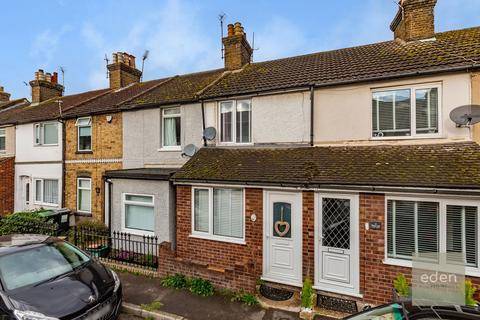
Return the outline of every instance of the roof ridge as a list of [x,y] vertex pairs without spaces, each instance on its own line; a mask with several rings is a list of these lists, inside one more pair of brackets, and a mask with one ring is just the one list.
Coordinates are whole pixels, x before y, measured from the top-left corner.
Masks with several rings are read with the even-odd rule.
[[216,84],[227,75],[233,73],[230,71],[226,70],[221,74],[214,80],[209,84],[200,90],[195,93],[196,98],[197,97],[200,97],[203,93]]
[[156,84],[150,88],[144,91],[140,92],[133,96],[128,98],[127,99],[116,104],[116,106],[120,106],[121,105],[126,104],[131,101],[138,97],[151,91],[163,85],[164,84],[169,82],[174,79],[178,77],[178,75],[176,75],[165,79],[164,77],[162,82],[161,80],[163,79],[151,80],[152,81],[160,81],[160,82]]
[[[100,93],[88,99],[82,101],[67,108],[63,109],[62,108],[62,112],[68,111],[85,104],[103,96],[104,96],[112,92],[112,90],[100,89],[103,90],[107,90],[105,91]],[[91,91],[84,92],[86,93],[91,92],[96,90],[93,90]]]

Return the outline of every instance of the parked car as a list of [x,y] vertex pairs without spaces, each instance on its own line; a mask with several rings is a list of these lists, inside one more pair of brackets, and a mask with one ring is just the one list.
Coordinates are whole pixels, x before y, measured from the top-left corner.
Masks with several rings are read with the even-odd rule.
[[117,319],[120,310],[122,298],[122,290],[120,281],[116,273],[97,261],[92,259],[84,252],[67,242],[57,238],[41,235],[9,235],[0,237],[0,317],[5,319],[28,320],[85,319]]
[[383,320],[412,320],[423,319],[462,320],[476,320],[480,319],[480,311],[477,307],[463,306],[429,306],[427,307],[415,306],[410,303],[405,303],[401,304],[397,303],[392,303],[368,309],[362,312],[343,318],[350,320],[370,320],[374,319]]

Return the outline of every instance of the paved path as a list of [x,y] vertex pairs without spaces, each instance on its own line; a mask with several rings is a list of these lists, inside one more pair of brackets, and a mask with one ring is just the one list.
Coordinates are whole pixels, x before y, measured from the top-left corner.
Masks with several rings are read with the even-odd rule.
[[[266,310],[257,306],[251,307],[240,303],[232,302],[227,298],[221,296],[203,297],[196,296],[185,290],[176,290],[162,287],[159,279],[153,279],[141,276],[138,276],[127,273],[118,273],[123,285],[124,301],[134,304],[148,304],[154,301],[160,301],[163,305],[160,310],[167,312],[186,317],[190,320],[277,320],[288,320],[299,319],[297,313],[291,313],[273,309]],[[122,320],[132,320],[127,318],[122,318]]]

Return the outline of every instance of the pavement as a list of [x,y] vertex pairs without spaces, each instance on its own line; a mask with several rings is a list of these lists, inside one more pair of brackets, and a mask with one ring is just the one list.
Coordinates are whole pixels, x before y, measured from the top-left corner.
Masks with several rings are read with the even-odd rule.
[[[159,311],[176,315],[191,320],[281,320],[288,320],[299,319],[298,313],[284,311],[272,308],[268,309],[264,309],[259,306],[248,306],[238,302],[233,302],[228,298],[223,296],[217,295],[210,297],[202,297],[191,294],[188,290],[177,290],[163,287],[159,279],[153,278],[122,272],[119,275],[123,288],[124,302],[136,305],[149,304],[157,300],[162,304]],[[119,319],[126,320],[134,320],[139,318],[124,314]]]

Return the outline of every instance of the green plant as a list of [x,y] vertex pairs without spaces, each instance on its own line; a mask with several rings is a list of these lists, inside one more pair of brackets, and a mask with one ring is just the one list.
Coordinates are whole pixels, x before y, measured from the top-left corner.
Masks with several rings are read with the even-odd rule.
[[465,304],[467,305],[474,306],[478,304],[479,302],[474,299],[474,296],[477,290],[477,289],[470,280],[466,280],[465,283]]
[[186,288],[188,285],[188,280],[184,275],[180,274],[176,274],[172,275],[169,275],[164,278],[161,282],[162,286],[171,288],[180,289]]
[[160,309],[163,305],[161,302],[157,301],[154,301],[148,304],[142,304],[141,303],[140,308],[147,311],[155,311]]
[[402,297],[408,297],[410,294],[410,288],[407,280],[404,274],[400,273],[399,273],[393,282],[394,284],[394,288],[399,296]]
[[255,295],[248,293],[246,293],[242,288],[238,293],[234,294],[234,295],[231,299],[231,301],[236,302],[241,302],[247,305],[251,306],[256,305],[259,303]]
[[313,305],[314,291],[312,282],[310,278],[306,278],[303,284],[302,290],[301,293],[301,307],[305,308],[306,309],[312,309]]
[[214,288],[210,281],[204,279],[198,278],[191,278],[189,282],[190,290],[192,293],[197,295],[206,297],[211,296],[214,294]]
[[56,224],[50,221],[47,221],[45,217],[40,216],[39,213],[45,210],[41,211],[25,212],[20,212],[8,215],[4,217],[0,220],[0,235],[4,235],[16,233],[38,233],[49,234],[53,233],[56,229]]

